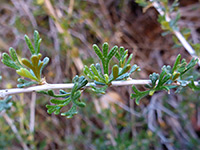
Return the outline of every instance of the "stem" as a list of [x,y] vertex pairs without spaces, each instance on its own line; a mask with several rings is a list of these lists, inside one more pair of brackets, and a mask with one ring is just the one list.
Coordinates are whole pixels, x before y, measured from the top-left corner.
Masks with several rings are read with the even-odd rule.
[[31,135],[34,131],[35,119],[35,110],[36,98],[36,94],[34,91],[32,94],[32,97],[30,105],[30,123],[29,126]]
[[[26,93],[35,92],[43,90],[47,90],[64,89],[70,89],[75,85],[72,83],[69,83],[65,84],[47,84],[41,85],[25,88],[18,88],[8,89],[0,90],[0,98],[2,98],[9,95],[14,95],[22,93]],[[151,84],[151,80],[139,80],[131,79],[133,80],[121,81],[115,81],[111,82],[111,86],[120,86],[137,85],[142,85]],[[86,87],[95,86],[96,86],[96,84],[92,82],[86,85]],[[198,85],[198,82],[196,81],[193,83],[196,85]],[[176,83],[176,85],[181,85],[178,83]]]
[[12,130],[15,134],[17,138],[22,146],[24,150],[29,150],[28,146],[26,144],[19,133],[19,132],[14,124],[14,122],[6,113],[4,114],[3,115],[3,116],[6,121],[11,128]]
[[[34,92],[44,90],[48,90],[53,89],[51,90],[58,89],[70,89],[75,85],[72,83],[68,83],[66,84],[47,84],[41,85],[25,88],[18,88],[8,89],[0,90],[0,97],[4,97],[9,95],[13,95],[23,93]],[[134,85],[140,85],[149,84],[152,82],[149,80],[131,80],[127,81],[114,81],[112,82],[112,86],[117,86]],[[90,85],[95,86],[96,86],[96,84],[92,82],[93,83],[89,83],[85,86],[87,87],[92,86]]]

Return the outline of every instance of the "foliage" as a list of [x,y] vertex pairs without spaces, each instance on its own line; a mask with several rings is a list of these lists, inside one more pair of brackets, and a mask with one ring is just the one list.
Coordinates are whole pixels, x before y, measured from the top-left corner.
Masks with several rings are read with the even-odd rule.
[[[41,39],[37,30],[34,33],[34,48],[28,36],[26,34],[24,37],[27,45],[31,54],[30,60],[29,60],[26,58],[19,59],[18,57],[15,49],[11,47],[9,50],[10,56],[6,53],[3,53],[2,56],[2,62],[7,66],[16,70],[16,73],[23,77],[27,78],[32,80],[33,81],[28,81],[24,79],[19,78],[18,81],[21,84],[18,84],[18,87],[22,88],[23,87],[32,85],[37,83],[38,84],[44,84],[46,79],[41,77],[42,71],[49,61],[49,59],[50,58],[46,57],[42,60],[40,60],[42,56],[42,55],[40,52],[40,47]],[[26,66],[27,68],[23,67]]]
[[[125,80],[130,77],[133,72],[140,70],[138,66],[136,65],[131,66],[130,63],[133,55],[131,54],[128,58],[128,50],[124,50],[124,46],[119,48],[115,45],[109,52],[109,45],[105,42],[102,47],[102,53],[99,47],[95,44],[92,46],[95,52],[101,61],[103,72],[99,63],[90,65],[90,67],[84,66],[84,74],[95,83],[95,86],[91,84],[92,89],[97,93],[105,94],[107,88],[112,85],[112,81],[119,80]],[[198,60],[193,58],[187,65],[185,59],[181,59],[180,53],[177,57],[173,67],[169,66],[163,66],[160,74],[152,73],[149,77],[152,83],[153,84],[145,86],[150,89],[145,91],[140,91],[133,85],[132,89],[135,93],[131,94],[131,98],[135,98],[136,103],[139,104],[139,100],[145,96],[148,95],[152,96],[156,91],[165,90],[169,93],[170,89],[178,87],[181,88],[188,85],[190,87],[195,90],[199,90],[199,88],[194,84],[193,77],[190,77],[190,79],[183,79],[182,76],[197,64]],[[43,61],[39,61],[42,55],[39,52],[39,48],[41,40],[37,31],[34,31],[34,37],[35,49],[32,45],[29,38],[25,35],[25,40],[32,54],[31,59],[32,62],[25,58],[20,61],[30,69],[30,71],[23,67],[20,62],[14,49],[10,47],[10,53],[11,57],[6,53],[3,54],[2,62],[6,65],[12,68],[17,70],[16,72],[20,75],[27,78],[31,79],[36,81],[28,81],[24,79],[19,78],[18,80],[21,84],[17,86],[20,87],[29,86],[36,83],[43,84],[45,80],[41,78],[41,73],[44,67],[48,62],[49,58],[45,57]],[[63,116],[67,116],[67,118],[72,118],[77,113],[77,107],[85,107],[86,104],[80,100],[80,97],[82,92],[82,88],[84,88],[88,82],[84,76],[79,77],[75,76],[73,80],[74,85],[71,92],[65,92],[64,90],[60,90],[60,94],[56,95],[52,90],[45,91],[41,91],[38,93],[46,94],[53,97],[58,98],[65,98],[61,100],[59,99],[51,99],[50,102],[56,105],[46,105],[49,114],[53,113],[57,115],[61,113],[62,117]],[[110,62],[115,55],[119,63],[112,66],[112,72],[109,74]],[[68,111],[60,113],[62,108],[67,106],[71,101],[72,103],[71,107]],[[181,85],[175,85],[178,81]]]
[[[198,86],[197,82],[192,82],[199,80],[199,71],[197,76],[193,73],[197,70],[194,68],[186,72],[182,77],[182,79],[178,78],[172,85],[177,87],[177,91],[182,93],[178,95],[174,95],[174,90],[170,90],[170,95],[155,91],[152,98],[149,96],[142,99],[142,103],[136,106],[128,98],[129,88],[125,86],[122,88],[112,88],[107,91],[118,91],[125,105],[121,107],[116,104],[111,103],[106,112],[100,105],[101,113],[97,114],[94,103],[98,104],[102,101],[97,101],[95,95],[87,93],[89,90],[84,91],[84,96],[81,96],[81,101],[87,102],[87,106],[83,109],[76,108],[81,113],[72,120],[66,120],[65,117],[55,116],[49,116],[46,112],[44,107],[47,102],[47,97],[41,94],[37,94],[36,116],[35,126],[34,139],[30,140],[29,122],[30,113],[29,108],[30,100],[27,94],[20,94],[13,98],[13,108],[6,112],[14,122],[25,143],[32,149],[133,149],[137,150],[142,149],[167,149],[166,145],[172,145],[173,149],[199,149],[199,138],[194,139],[189,129],[198,131],[194,128],[189,126],[193,118],[198,118],[196,110],[199,106],[200,92],[192,91],[183,87],[188,86],[194,90],[198,90]],[[89,45],[94,42],[99,44],[103,41],[107,41],[130,47],[136,43],[138,48],[142,48],[141,52],[134,49],[135,53],[137,51],[134,62],[145,61],[144,66],[149,65],[153,61],[150,57],[148,65],[142,56],[155,55],[154,47],[146,41],[153,34],[161,31],[150,29],[150,32],[146,32],[152,23],[139,13],[141,9],[135,3],[133,7],[134,1],[112,1],[112,5],[108,3],[99,4],[94,1],[84,1],[78,0],[71,4],[74,1],[36,0],[26,4],[26,10],[21,9],[19,1],[7,3],[7,1],[3,0],[0,3],[1,8],[0,19],[2,17],[0,46],[4,51],[8,48],[2,48],[1,38],[6,45],[11,45],[17,50],[18,58],[25,52],[24,46],[22,41],[24,33],[29,34],[35,27],[39,30],[43,39],[42,48],[41,46],[43,57],[47,54],[51,58],[51,64],[43,71],[46,80],[54,83],[66,81],[69,82],[75,74],[80,74],[80,70],[76,68],[73,58],[80,58],[88,67],[97,60],[93,57],[90,57]],[[0,149],[22,149],[19,142],[1,115],[0,118]],[[4,80],[0,87],[10,88],[15,82],[11,81],[16,76],[12,76],[12,70],[8,70],[1,65]],[[154,109],[155,119],[147,118],[149,113],[149,106],[155,97],[160,94],[164,94],[152,108]],[[152,72],[159,69],[156,63],[152,63],[153,66],[144,68],[142,72],[134,75],[134,77],[145,77],[147,72]],[[103,94],[110,85],[96,85],[92,84],[95,91]],[[190,38],[190,30],[185,30],[177,28],[192,45]],[[197,21],[195,15],[199,15],[194,11],[190,11],[190,15],[195,17],[190,20],[184,17],[184,22],[192,21],[192,24]],[[154,122],[157,130],[152,133],[148,128],[148,122]],[[38,84],[36,80],[30,81],[25,80],[22,76],[21,85],[30,82],[27,86],[31,86],[33,81]],[[159,45],[155,48],[167,47],[170,40],[166,40],[169,36],[163,38],[166,45]],[[158,129],[164,132],[164,137],[170,138],[166,141],[159,137]],[[115,61],[110,60],[109,74],[111,74],[113,65],[118,60],[113,57]],[[73,104],[72,102],[61,109],[62,112],[68,111]],[[150,1],[145,0],[144,5],[146,9],[152,6]],[[175,46],[180,48],[181,44],[175,36],[174,37]],[[164,56],[172,54],[177,53],[175,51],[164,51]],[[145,118],[139,117],[132,113],[132,108],[137,112]],[[48,1],[54,5],[49,10],[46,5]],[[162,4],[166,4],[167,0],[156,0]],[[153,46],[157,42],[153,37],[151,40]],[[190,4],[188,8],[197,9],[198,5],[195,7]],[[138,38],[132,35],[136,30],[138,34]],[[171,31],[166,30],[162,35],[171,33]],[[57,70],[61,66],[61,77],[58,70]],[[138,26],[138,20],[141,20],[141,26]],[[119,108],[113,112],[113,106]],[[148,49],[144,48],[146,44],[149,45]],[[172,116],[166,112],[173,112]],[[195,49],[199,50],[198,43]],[[166,6],[171,8],[171,3]],[[177,12],[172,12],[174,17]],[[36,27],[32,22],[36,21]],[[176,119],[170,122],[170,118]],[[124,28],[127,24],[129,28]],[[166,57],[162,57],[164,62]],[[59,64],[56,60],[61,60]],[[144,28],[145,23],[148,27]],[[102,69],[103,70],[101,63],[99,63]],[[66,99],[61,97],[60,100]],[[71,8],[72,13],[69,13]],[[187,3],[191,2],[183,1]]]
[[72,102],[72,105],[70,109],[66,112],[61,113],[62,116],[67,116],[67,118],[71,118],[78,113],[77,111],[77,107],[85,107],[86,104],[84,102],[80,101],[81,91],[82,89],[88,82],[85,78],[84,76],[78,77],[79,76],[75,76],[73,79],[74,86],[73,87],[71,91],[71,92],[68,93],[63,90],[60,90],[60,94],[59,95],[53,94],[55,93],[51,90],[45,91],[40,91],[39,93],[47,94],[48,95],[57,98],[64,98],[64,100],[56,99],[51,99],[50,102],[56,105],[46,105],[47,109],[48,108],[47,112],[51,115],[54,111],[54,115],[55,113],[56,115],[60,114],[61,109],[66,106],[71,102]]
[[[97,88],[93,86],[91,86],[96,93],[105,93],[106,90],[108,86],[110,86],[112,81],[117,80],[123,80],[129,78],[132,73],[140,70],[138,66],[136,65],[131,66],[130,63],[131,60],[133,55],[131,54],[128,58],[128,50],[124,50],[124,47],[120,47],[119,50],[117,46],[114,46],[108,53],[109,46],[107,42],[105,42],[102,46],[103,52],[101,52],[100,48],[95,44],[94,43],[93,48],[95,52],[101,61],[101,63],[103,67],[103,71],[102,72],[101,66],[98,62],[95,66],[93,63],[90,67],[90,68],[86,66],[84,68],[84,73],[89,79],[93,80],[96,85],[100,85],[104,87]],[[110,61],[114,56],[117,58],[118,62],[118,64],[113,65],[112,70],[112,71],[109,76]]]
[[[170,91],[170,89],[178,87],[181,88],[184,86],[186,86],[187,85],[182,83],[183,79],[182,76],[192,68],[198,63],[198,59],[193,58],[188,64],[186,63],[185,59],[182,59],[181,61],[181,55],[179,54],[176,59],[175,63],[174,63],[173,67],[169,66],[163,66],[160,74],[154,73],[149,76],[150,79],[152,84],[150,85],[146,85],[147,88],[149,88],[149,90],[140,92],[133,84],[132,90],[136,93],[132,94],[131,93],[131,98],[135,98],[137,104],[139,104],[139,100],[143,97],[147,95],[148,95],[152,96],[156,91],[165,90],[169,93]],[[195,86],[193,81],[191,82],[188,81],[188,85],[190,82],[190,87],[197,90],[198,88]],[[171,85],[174,83],[176,84],[178,80],[179,84],[180,82],[180,85]]]

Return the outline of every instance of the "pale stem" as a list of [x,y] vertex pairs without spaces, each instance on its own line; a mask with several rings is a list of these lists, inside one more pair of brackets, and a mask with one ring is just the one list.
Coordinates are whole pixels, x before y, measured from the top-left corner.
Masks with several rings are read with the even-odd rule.
[[30,133],[33,133],[34,131],[35,117],[35,109],[36,97],[36,93],[34,92],[32,92],[32,96],[30,106],[30,122],[29,126],[30,130]]
[[24,150],[29,150],[28,146],[24,143],[24,141],[18,131],[15,125],[14,124],[12,119],[5,113],[4,112],[3,116],[6,121],[11,128],[14,133],[21,144]]
[[[0,98],[4,98],[5,96],[18,94],[22,93],[26,93],[35,92],[43,90],[47,90],[64,89],[70,89],[72,88],[74,84],[72,83],[68,83],[66,84],[47,84],[41,85],[25,88],[18,88],[8,89],[0,90]],[[151,80],[141,80],[131,79],[133,80],[121,81],[115,81],[111,82],[111,86],[120,86],[137,85],[142,85],[151,84]],[[96,84],[92,82],[87,84],[86,87],[90,87],[92,84],[92,86],[96,86]],[[199,82],[195,81],[195,85],[198,85],[198,83]],[[181,84],[177,82],[176,85],[180,85]]]

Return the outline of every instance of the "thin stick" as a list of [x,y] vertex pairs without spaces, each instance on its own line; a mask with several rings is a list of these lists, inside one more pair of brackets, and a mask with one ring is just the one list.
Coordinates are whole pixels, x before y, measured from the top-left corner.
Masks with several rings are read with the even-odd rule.
[[34,131],[35,117],[35,109],[36,97],[36,93],[34,92],[32,92],[32,96],[30,106],[30,124],[29,125],[30,129],[30,133],[33,133]]
[[[41,85],[25,88],[18,88],[8,89],[0,90],[0,98],[4,98],[6,96],[10,95],[14,95],[22,93],[26,93],[35,92],[43,90],[47,90],[64,89],[70,89],[72,88],[74,84],[72,83],[69,83],[65,84],[47,84]],[[121,81],[113,81],[111,84],[111,86],[120,86],[137,85],[142,85],[151,84],[151,80],[139,80],[131,79],[133,80]],[[96,86],[96,84],[92,82],[87,84],[86,87],[90,87],[92,84],[92,86]],[[198,82],[196,81],[193,83],[196,85],[198,85]],[[177,81],[176,85],[180,85]]]
[[[26,93],[39,91],[44,90],[48,90],[53,89],[51,90],[60,89],[70,89],[72,88],[74,84],[73,83],[70,83],[66,84],[47,84],[41,85],[25,88],[18,88],[8,89],[0,90],[0,99],[2,96],[2,98],[9,95],[13,95],[22,93]],[[112,86],[118,86],[135,85],[140,85],[149,84],[152,82],[149,80],[130,80],[126,81],[114,81],[112,82]],[[87,87],[92,86],[90,85],[95,86],[97,85],[94,83],[89,83],[85,86]]]
[[12,130],[15,134],[17,138],[21,144],[24,150],[29,150],[28,146],[25,144],[23,140],[16,127],[14,124],[12,119],[5,113],[4,112],[3,116],[6,121],[11,128]]

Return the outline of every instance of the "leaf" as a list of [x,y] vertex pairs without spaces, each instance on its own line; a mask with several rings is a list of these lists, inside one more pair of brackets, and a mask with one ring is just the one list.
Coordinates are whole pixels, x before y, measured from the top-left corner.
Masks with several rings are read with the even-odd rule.
[[78,86],[76,90],[78,90],[85,86],[86,84],[87,86],[88,81],[86,80],[84,76],[80,76],[82,77],[79,77],[78,82]]
[[11,46],[9,49],[9,52],[14,62],[18,64],[15,64],[20,66],[23,67],[19,61],[19,60],[17,56],[15,49],[14,50]]
[[198,82],[198,86],[196,86],[193,79],[192,79],[190,83],[188,85],[192,90],[196,91],[200,90],[200,82]]
[[62,116],[67,116],[67,118],[71,118],[75,115],[78,114],[77,108],[76,105],[72,105],[72,106],[69,111],[65,112],[66,113],[61,113]]
[[38,67],[39,59],[40,59],[38,55],[32,55],[31,58],[32,64],[35,68]]
[[107,61],[108,64],[111,59],[116,53],[118,49],[118,46],[114,46],[110,51],[108,54],[107,58],[106,62]]
[[48,63],[49,62],[49,58],[47,57],[45,57],[42,62],[43,62],[43,64],[40,70],[40,75],[41,73],[44,68]]
[[101,78],[104,79],[104,78],[101,67],[99,63],[96,63],[96,68]]
[[22,88],[30,86],[34,84],[37,84],[37,82],[33,81],[28,81],[22,84],[17,84],[18,89],[19,88]]
[[90,79],[94,79],[94,75],[90,70],[88,67],[88,66],[85,65],[84,70],[84,74],[90,78]]
[[119,73],[119,69],[118,65],[114,65],[112,69],[113,74],[113,78],[116,79],[117,78]]
[[41,93],[49,95],[53,97],[61,98],[65,98],[63,99],[51,99],[50,102],[56,105],[46,105],[46,106],[48,109],[48,113],[53,113],[54,111],[54,114],[59,114],[62,108],[66,106],[67,106],[71,101],[73,105],[72,107],[69,111],[61,113],[61,115],[68,116],[70,116],[67,118],[71,118],[73,115],[79,113],[76,110],[78,105],[78,107],[85,107],[86,105],[85,103],[80,100],[81,92],[81,90],[88,82],[85,78],[84,76],[79,77],[77,74],[73,79],[73,81],[74,85],[70,93],[63,91],[65,90],[60,90],[60,94],[54,94],[53,90],[43,91],[38,92]]
[[21,68],[17,65],[15,63],[10,57],[7,53],[3,53],[2,56],[3,59],[1,60],[2,62],[3,63],[7,66],[9,67],[17,70]]
[[34,33],[34,39],[35,51],[37,55],[40,51],[40,44],[42,40],[39,35],[39,34],[37,30],[35,30]]
[[31,69],[33,69],[32,63],[27,59],[26,58],[22,58],[21,60],[24,65]]
[[32,79],[33,80],[38,81],[38,79],[31,74],[26,68],[20,68],[20,69],[16,71],[18,75],[19,74],[21,76]]
[[179,54],[176,59],[176,60],[172,69],[172,73],[174,73],[174,72],[177,68],[180,63],[181,55]]
[[126,64],[130,64],[130,62],[133,56],[133,54],[131,54],[128,59],[126,63]]
[[149,90],[145,91],[141,91],[143,92],[139,91],[133,84],[132,88],[135,93],[132,93],[131,96],[132,99],[135,98],[135,101],[138,106],[140,100],[141,99],[147,95],[149,94]]
[[24,37],[27,45],[29,49],[32,54],[35,54],[35,51],[31,42],[28,36],[26,34]]
[[151,74],[150,73],[149,77],[152,83],[152,87],[155,87],[157,81],[159,77],[159,74],[155,73]]
[[95,43],[93,46],[93,48],[98,57],[102,60],[103,60],[103,56],[99,48]]
[[107,42],[105,42],[102,47],[103,47],[103,57],[106,58],[108,53],[109,46]]
[[128,65],[127,65],[119,72],[119,76],[120,76],[130,70],[131,66],[129,63]]
[[100,94],[105,94],[106,90],[107,90],[108,86],[104,84],[104,86],[103,87],[99,87],[91,86],[92,89],[95,93]]
[[54,104],[62,104],[66,102],[67,100],[68,99],[61,100],[55,99],[51,99],[50,102]]

